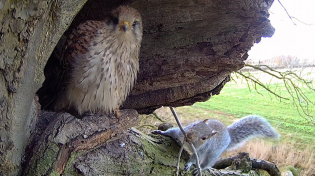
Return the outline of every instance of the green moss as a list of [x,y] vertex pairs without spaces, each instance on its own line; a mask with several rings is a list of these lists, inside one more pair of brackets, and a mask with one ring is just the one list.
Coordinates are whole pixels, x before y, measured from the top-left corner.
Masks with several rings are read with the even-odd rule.
[[299,176],[299,170],[296,168],[292,166],[288,166],[280,169],[281,171],[282,172],[289,171],[295,176]]
[[59,176],[60,174],[56,171],[55,170],[53,171],[48,175],[51,176]]
[[82,152],[84,151],[78,151],[76,152],[72,152],[66,164],[63,174],[66,175],[81,175],[76,171],[78,170],[74,170],[73,165],[72,165],[75,160],[79,157],[85,154],[86,153],[87,153],[86,151]]
[[[47,174],[52,167],[53,164],[56,159],[58,154],[59,148],[56,144],[50,143],[49,142],[49,146],[42,150],[38,151],[40,153],[37,155],[37,159],[32,163],[31,164],[31,169],[30,167],[29,172],[27,175],[31,176],[35,174],[36,175],[47,175]],[[52,172],[53,174],[53,171]]]
[[[177,158],[179,150],[179,146],[171,139],[167,137],[159,135],[155,135],[154,138],[143,134],[142,137],[144,138],[140,138],[141,142],[141,146],[138,147],[138,150],[135,156],[132,160],[139,160],[139,152],[146,152],[147,153],[142,153],[144,159],[147,157],[152,158],[153,162],[140,161],[131,168],[143,168],[148,169],[142,173],[146,173],[150,175],[171,175],[175,173],[176,169]],[[181,160],[180,167],[183,168],[184,166],[184,162],[183,158],[188,158],[188,157],[187,153],[183,153],[183,156]],[[159,141],[159,140],[163,141],[163,144],[158,144],[151,141]],[[142,165],[146,163],[146,167],[140,166],[138,165]],[[134,129],[136,131],[141,134],[142,133]]]

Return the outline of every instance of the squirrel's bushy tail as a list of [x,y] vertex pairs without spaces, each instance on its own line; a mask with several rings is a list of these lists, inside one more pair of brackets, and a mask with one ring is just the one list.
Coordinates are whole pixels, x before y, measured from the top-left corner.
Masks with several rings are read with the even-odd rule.
[[230,134],[231,142],[228,147],[229,150],[234,149],[241,145],[249,139],[255,137],[271,138],[278,139],[280,138],[280,136],[274,129],[263,117],[256,115],[252,115],[244,117],[238,121],[227,127],[229,134]]

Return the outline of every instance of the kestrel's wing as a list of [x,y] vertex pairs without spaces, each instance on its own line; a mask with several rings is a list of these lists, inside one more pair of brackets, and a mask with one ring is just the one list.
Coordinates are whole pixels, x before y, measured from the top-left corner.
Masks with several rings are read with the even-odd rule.
[[91,43],[91,42],[96,35],[98,30],[102,28],[104,24],[104,22],[96,21],[86,21],[85,23],[81,23],[78,27],[74,29],[72,33],[70,34],[68,39],[66,43],[65,42],[65,47],[62,54],[61,65],[63,65],[66,69],[70,67],[71,67],[71,63],[74,62],[74,59],[78,58],[79,55],[83,55],[88,52],[88,48]]
[[44,71],[47,72],[45,81],[42,87],[37,93],[40,98],[40,104],[42,105],[42,109],[52,110],[55,104],[57,98],[64,90],[69,81],[70,77],[70,73],[72,68],[72,64],[78,56],[88,52],[88,46],[91,41],[96,34],[98,29],[104,25],[104,22],[101,23],[97,21],[86,21],[85,23],[81,23],[78,27],[73,30],[64,44],[64,47],[61,54],[49,59],[50,64],[46,64],[51,68],[44,68],[50,70]]

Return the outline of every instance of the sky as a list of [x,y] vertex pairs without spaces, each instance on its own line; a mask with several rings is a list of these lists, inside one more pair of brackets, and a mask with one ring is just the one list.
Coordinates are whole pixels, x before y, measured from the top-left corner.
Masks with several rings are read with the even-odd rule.
[[[291,17],[297,18],[299,21],[295,20],[294,19],[295,26],[283,8],[278,1],[278,0],[274,0],[273,4],[269,11],[270,15],[269,19],[270,19],[272,25],[275,29],[274,35],[270,38],[262,38],[261,43],[255,44],[249,52],[249,59],[254,61],[270,59],[273,57],[283,55],[287,56],[288,55],[296,56],[298,58],[302,60],[307,59],[315,60],[315,0],[280,0],[280,1],[287,10]],[[300,21],[304,22],[303,23],[299,22]]]

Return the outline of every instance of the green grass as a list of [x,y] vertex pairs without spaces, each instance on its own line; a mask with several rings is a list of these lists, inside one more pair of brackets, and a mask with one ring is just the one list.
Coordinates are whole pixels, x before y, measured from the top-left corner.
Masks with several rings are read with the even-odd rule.
[[[283,140],[288,140],[302,147],[309,146],[314,146],[315,150],[315,124],[300,116],[296,108],[293,104],[292,100],[279,100],[262,88],[257,88],[258,92],[254,90],[249,90],[246,83],[241,84],[231,83],[226,84],[225,86],[219,95],[214,96],[206,102],[199,103],[195,103],[192,108],[196,108],[230,114],[237,117],[241,117],[252,114],[255,114],[263,116],[281,133]],[[278,83],[268,85],[270,89],[275,90],[283,96],[289,97],[287,92],[284,86]],[[315,100],[315,93],[309,93],[308,96],[310,100]],[[315,108],[313,105],[310,110],[314,112]],[[221,118],[225,117],[218,117]]]
[[[197,103],[191,106],[176,107],[176,111],[181,122],[185,126],[197,120],[212,119],[218,119],[226,125],[232,124],[236,119],[253,114],[264,116],[281,135],[281,141],[269,143],[264,140],[260,142],[259,141],[250,141],[236,152],[247,151],[251,157],[264,159],[277,163],[278,166],[283,167],[290,165],[295,167],[292,169],[299,168],[300,175],[310,175],[314,173],[315,131],[315,106],[310,104],[309,111],[314,119],[301,117],[293,103],[292,98],[289,100],[280,100],[263,88],[257,86],[258,93],[254,90],[249,90],[245,81],[238,79],[238,84],[231,82],[225,85],[220,94],[211,97],[207,102]],[[270,77],[261,76],[258,80],[264,80],[269,89],[273,90],[282,96],[290,98],[285,86],[277,81],[270,81]],[[155,111],[157,115],[166,122],[177,126],[173,116],[169,108],[165,107]],[[141,123],[146,124],[150,124],[150,128],[144,128],[148,132],[152,131],[152,124],[157,127],[161,122],[152,116]],[[315,102],[315,92],[305,92],[309,100]],[[305,105],[307,103],[300,101],[301,105]],[[304,87],[303,91],[308,91]]]
[[[257,75],[259,80],[264,82],[269,88],[284,97],[290,98],[289,100],[280,100],[263,88],[257,86],[257,90],[249,90],[246,81],[239,79],[237,84],[232,81],[225,85],[220,94],[211,97],[207,102],[197,103],[191,106],[176,107],[176,111],[181,122],[185,126],[197,120],[212,119],[218,119],[226,125],[232,124],[236,119],[253,114],[264,116],[281,135],[281,141],[272,142],[263,140],[251,141],[235,152],[246,151],[254,158],[260,158],[277,163],[278,166],[283,167],[290,165],[300,169],[299,171],[301,175],[310,175],[314,173],[315,131],[315,105],[308,106],[309,111],[313,118],[301,117],[288,93],[285,86],[280,81],[264,75],[259,75],[259,73],[252,73]],[[155,111],[157,116],[167,122],[177,126],[173,116],[169,108],[165,107]],[[150,128],[144,127],[147,132],[152,131],[152,124],[157,127],[161,122],[152,116],[141,123],[146,124],[150,124]],[[315,95],[314,91],[306,92],[307,96],[312,103],[315,104]],[[307,105],[304,100],[299,103],[303,106]],[[315,77],[313,72],[310,80]],[[309,91],[305,88],[301,89],[305,91]],[[235,154],[229,155],[234,156]]]

